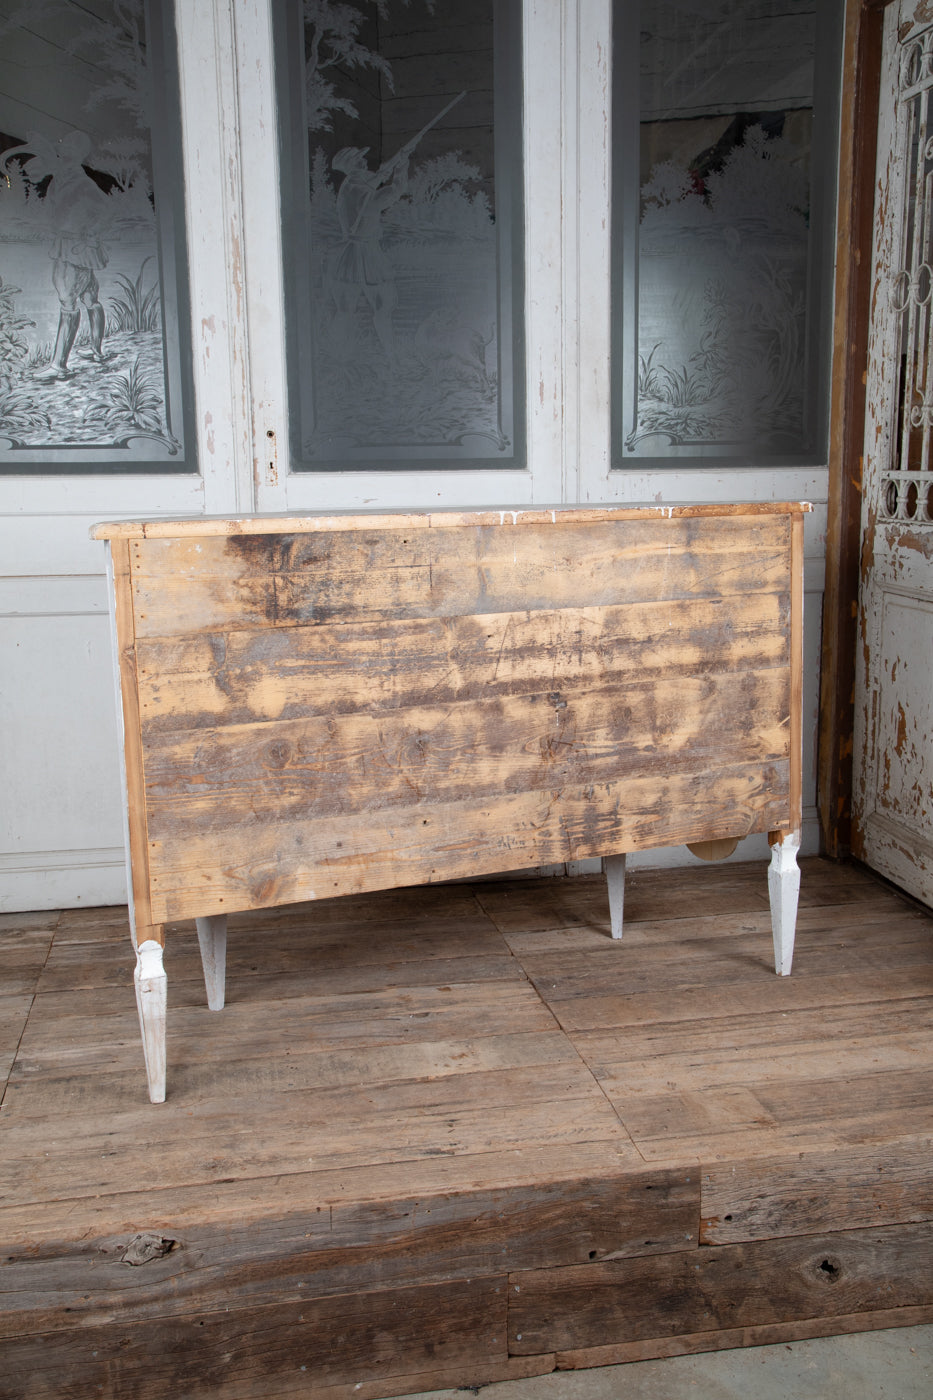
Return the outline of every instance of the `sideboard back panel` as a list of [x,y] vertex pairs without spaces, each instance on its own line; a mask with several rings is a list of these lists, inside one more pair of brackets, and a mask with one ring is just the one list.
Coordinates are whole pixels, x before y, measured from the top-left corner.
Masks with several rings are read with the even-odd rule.
[[778,829],[792,826],[792,514],[751,513],[698,514],[549,512],[492,522],[468,517],[303,523],[298,530],[197,534],[192,522],[177,536],[112,538],[115,566],[130,591],[121,640],[125,692],[138,697],[137,732],[126,752],[140,754],[134,831],[145,829],[150,923]]

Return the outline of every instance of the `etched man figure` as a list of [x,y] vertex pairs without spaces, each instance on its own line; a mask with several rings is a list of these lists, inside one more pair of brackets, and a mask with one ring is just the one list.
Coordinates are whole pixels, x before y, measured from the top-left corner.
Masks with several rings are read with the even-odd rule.
[[372,172],[366,164],[367,148],[345,147],[332,158],[332,167],[344,175],[335,201],[343,242],[329,270],[328,286],[336,307],[334,332],[339,354],[348,355],[355,341],[355,314],[362,296],[371,308],[374,330],[386,357],[392,359],[394,352],[393,312],[398,302],[394,271],[382,247],[382,219],[385,212],[405,194],[408,188],[409,165],[407,149]]
[[75,129],[56,143],[32,132],[28,141],[5,152],[3,165],[14,156],[28,152],[34,153],[23,167],[23,174],[36,185],[52,177],[42,201],[43,213],[54,234],[49,256],[53,259],[52,282],[60,304],[59,324],[50,363],[34,377],[45,382],[68,378],[67,364],[80,324],[81,304],[86,309],[89,331],[89,348],[78,353],[84,358],[101,363],[105,320],[96,273],[107,265],[108,255],[101,236],[109,211],[107,197],[83,168],[92,144],[88,135]]

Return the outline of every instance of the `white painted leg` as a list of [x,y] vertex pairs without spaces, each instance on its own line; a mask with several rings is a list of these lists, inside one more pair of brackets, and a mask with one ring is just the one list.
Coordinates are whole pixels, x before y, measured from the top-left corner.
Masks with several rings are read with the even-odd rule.
[[626,863],[626,854],[604,857],[602,863],[607,882],[609,901],[611,935],[613,939],[621,939],[623,932],[623,915]]
[[800,872],[796,859],[800,844],[800,832],[792,832],[773,840],[768,877],[776,973],[783,976],[790,975],[793,956],[800,883]]
[[209,1009],[214,1010],[223,1009],[225,997],[225,976],[227,925],[226,915],[214,915],[195,919],[196,923]]
[[167,980],[163,965],[163,947],[155,940],[145,940],[138,948],[135,975],[136,996],[141,1029],[150,1101],[154,1103],[164,1102],[166,1090],[166,1026]]

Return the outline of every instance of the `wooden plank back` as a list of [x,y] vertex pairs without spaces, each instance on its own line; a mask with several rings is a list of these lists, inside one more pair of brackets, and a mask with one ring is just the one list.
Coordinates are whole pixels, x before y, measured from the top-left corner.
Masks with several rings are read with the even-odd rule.
[[578,511],[297,521],[215,522],[97,527],[129,561],[116,577],[126,719],[133,865],[149,884],[137,916],[149,923],[764,831],[787,831],[799,822],[799,595],[801,506],[711,510]]

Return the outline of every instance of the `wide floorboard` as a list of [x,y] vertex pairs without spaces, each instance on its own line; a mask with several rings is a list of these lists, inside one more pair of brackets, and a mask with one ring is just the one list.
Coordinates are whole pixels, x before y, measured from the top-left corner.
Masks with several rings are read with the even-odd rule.
[[602,878],[488,880],[346,898],[231,918],[225,1011],[207,1010],[193,924],[169,929],[168,1102],[153,1107],[146,1095],[124,908],[0,917],[0,1397],[264,1400],[295,1396],[361,1400],[610,1362],[933,1320],[933,1081],[933,917],[860,869],[805,860],[793,976],[774,976],[765,866],[726,864],[630,874],[624,940],[612,942]]

